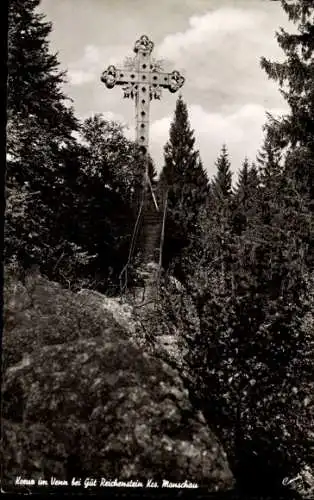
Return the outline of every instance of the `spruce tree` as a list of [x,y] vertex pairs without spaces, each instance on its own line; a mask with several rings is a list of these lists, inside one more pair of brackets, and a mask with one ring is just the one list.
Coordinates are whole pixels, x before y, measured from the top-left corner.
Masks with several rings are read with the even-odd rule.
[[246,157],[243,162],[241,169],[240,169],[234,195],[237,200],[241,203],[245,205],[249,201],[254,201],[255,195],[260,181],[259,179],[258,170],[255,163],[250,164],[248,158]]
[[[310,210],[313,164],[313,127],[309,126],[313,110],[313,88],[311,75],[313,71],[313,7],[312,2],[301,0],[297,2],[281,2],[291,19],[299,22],[299,34],[289,35],[282,31],[277,38],[288,57],[283,64],[269,63],[264,59],[263,64],[271,77],[278,80],[291,109],[291,114],[278,120],[270,119],[264,144],[259,157],[259,171],[252,169],[252,193],[246,198],[238,195],[248,187],[248,165],[243,166],[234,199],[238,203],[246,199],[250,207],[242,230],[226,239],[226,224],[220,234],[224,236],[224,241],[219,240],[219,228],[211,220],[209,227],[211,248],[217,248],[216,252],[204,254],[203,268],[194,274],[207,277],[198,283],[203,285],[203,296],[200,304],[201,332],[190,352],[199,375],[198,387],[202,390],[210,416],[220,429],[240,486],[250,489],[281,487],[283,477],[298,472],[304,463],[312,464],[313,405],[308,402],[312,392],[313,370],[311,366],[311,350],[313,335],[305,321],[313,304],[310,300],[310,279],[312,268],[308,261],[310,252],[312,217]],[[221,289],[218,278],[222,273],[215,264],[222,253],[224,257],[224,281],[231,284]],[[216,200],[228,200],[230,189],[216,189]],[[233,249],[234,260],[228,260],[228,250]],[[212,190],[217,184],[217,175]]]
[[164,264],[166,268],[173,259],[180,258],[181,252],[195,236],[198,215],[206,203],[209,191],[207,175],[200,160],[199,153],[195,148],[194,132],[191,128],[189,120],[187,106],[180,95],[177,101],[174,118],[171,124],[169,140],[165,147],[164,153],[165,163],[160,178],[160,189],[168,192],[168,204],[164,251]]
[[245,190],[248,184],[249,172],[249,162],[247,157],[246,156],[243,162],[242,167],[240,170],[236,188],[237,191]]
[[65,74],[59,68],[59,63],[56,55],[50,52],[48,38],[52,29],[51,23],[45,21],[45,16],[36,11],[40,4],[40,0],[10,0],[9,6],[8,57],[8,119],[36,117],[37,123],[45,129],[47,128],[63,141],[70,136],[75,124],[72,109],[67,106],[61,87],[65,80]]
[[314,20],[313,16],[314,10],[313,2],[306,0],[295,0],[291,2],[281,0],[281,4],[288,17],[296,26],[296,32],[290,33],[281,28],[276,35],[277,41],[285,55],[285,61],[278,63],[262,57],[261,64],[269,77],[279,83],[280,91],[290,107],[290,113],[279,120],[270,117],[268,127],[271,131],[274,140],[279,146],[288,150],[288,159],[287,167],[294,175],[298,189],[301,189],[303,195],[308,195],[311,201],[314,197],[314,184],[313,180],[314,164],[314,98],[313,79],[314,63],[313,54],[314,48],[313,44]]
[[73,201],[66,191],[65,179],[71,177],[74,185],[78,171],[76,161],[76,142],[72,136],[73,131],[77,130],[78,124],[61,88],[65,76],[59,69],[59,65],[56,55],[50,53],[48,40],[52,27],[37,10],[40,3],[38,0],[12,0],[9,4],[8,56],[7,157],[7,193],[22,192],[24,201],[24,220],[11,218],[8,212],[8,219],[15,222],[6,233],[6,258],[17,257],[23,265],[39,264],[44,272],[49,272],[64,253],[64,246],[68,246],[67,235],[63,233],[58,223],[63,218],[65,206]]
[[242,167],[240,170],[233,198],[232,209],[232,221],[233,229],[237,234],[241,234],[246,227],[248,218],[251,218],[254,212],[256,205],[259,188],[259,178],[257,169],[254,164],[250,165],[247,156],[243,162]]
[[230,222],[231,224],[232,202],[232,178],[231,165],[226,145],[224,143],[220,154],[216,162],[217,173],[213,180],[211,185],[212,199],[213,204],[211,218],[213,225],[217,225],[217,231],[219,235],[220,247],[220,252],[222,256],[224,255],[225,244],[229,238],[231,229]]
[[232,173],[230,169],[231,165],[226,145],[224,144],[222,147],[221,153],[216,162],[217,173],[212,182],[212,191],[217,203],[220,204],[225,204],[231,198],[232,192]]
[[188,116],[187,106],[180,95],[177,101],[174,118],[171,124],[169,140],[165,146],[164,151],[165,164],[161,175],[166,179],[169,187],[173,187],[177,184],[182,184],[186,175],[188,175],[190,169],[195,169],[198,165],[198,151],[194,150],[195,142],[194,133],[191,129]]
[[[203,374],[199,385],[203,384],[204,395],[210,393],[208,407],[213,408],[211,414],[219,426],[225,419],[225,443],[227,447],[234,441],[235,454],[230,450],[239,485],[249,488],[280,488],[284,476],[298,472],[304,463],[312,464],[313,406],[308,400],[313,390],[313,370],[311,366],[311,347],[314,337],[305,321],[311,307],[309,282],[312,269],[308,262],[312,221],[310,206],[313,172],[313,96],[312,76],[313,72],[313,2],[302,0],[292,2],[281,2],[290,19],[298,23],[298,34],[289,35],[282,30],[277,39],[288,57],[283,64],[270,63],[263,58],[263,65],[270,77],[278,81],[291,109],[290,115],[277,120],[271,118],[267,126],[267,135],[259,159],[261,183],[255,171],[254,178],[258,181],[254,207],[243,229],[233,239],[236,243],[236,261],[229,269],[233,275],[233,287],[227,287],[220,293],[215,271],[210,273],[206,280],[209,284],[201,312],[202,332],[195,342],[196,367],[203,366]],[[247,181],[247,165],[240,183]],[[236,438],[232,432],[232,427],[236,430]],[[210,261],[203,266],[210,268]],[[228,266],[224,271],[228,278]]]
[[282,172],[282,167],[281,163],[282,155],[280,148],[276,145],[272,139],[269,129],[266,133],[263,144],[257,155],[256,162],[258,169],[260,177],[261,182],[266,186],[270,186],[271,183],[276,182],[280,176]]

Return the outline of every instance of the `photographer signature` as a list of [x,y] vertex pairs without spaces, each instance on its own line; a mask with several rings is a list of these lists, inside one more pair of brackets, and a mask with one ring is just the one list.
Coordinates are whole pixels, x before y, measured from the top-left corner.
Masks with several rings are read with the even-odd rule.
[[303,479],[302,475],[300,474],[299,474],[295,477],[290,479],[287,477],[286,477],[282,480],[282,484],[285,486],[287,486],[295,482]]

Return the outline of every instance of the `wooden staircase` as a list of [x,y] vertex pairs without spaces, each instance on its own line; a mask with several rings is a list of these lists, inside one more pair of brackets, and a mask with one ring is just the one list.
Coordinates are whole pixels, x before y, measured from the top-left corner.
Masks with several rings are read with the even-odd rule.
[[132,302],[139,307],[143,307],[154,308],[158,302],[160,273],[161,265],[163,232],[163,226],[166,207],[167,203],[156,208],[151,192],[146,192],[141,212],[134,251],[139,260],[138,274],[142,283],[132,289],[133,298]]
[[163,213],[155,211],[144,211],[142,221],[142,230],[141,247],[142,261],[143,265],[153,262],[159,263],[160,240],[162,225]]

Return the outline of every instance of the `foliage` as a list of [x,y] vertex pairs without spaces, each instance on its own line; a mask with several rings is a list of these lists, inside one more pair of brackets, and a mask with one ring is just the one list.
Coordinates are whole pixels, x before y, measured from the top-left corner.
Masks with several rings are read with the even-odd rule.
[[304,323],[314,309],[311,272],[307,266],[308,240],[312,219],[306,199],[300,197],[293,178],[277,168],[277,163],[268,155],[259,174],[254,166],[250,168],[246,160],[240,173],[238,185],[234,195],[221,189],[211,211],[204,211],[199,220],[200,230],[199,242],[191,247],[186,257],[186,282],[197,307],[200,320],[200,330],[192,342],[188,363],[196,378],[193,389],[210,422],[215,424],[227,450],[239,485],[246,490],[280,489],[283,477],[301,469],[303,463],[312,463],[313,406],[308,398],[312,391],[313,372],[311,365],[313,333],[310,321],[304,330]]
[[[118,276],[127,261],[132,232],[134,226],[141,195],[143,174],[145,167],[136,144],[126,139],[123,134],[123,128],[118,124],[106,121],[100,114],[84,121],[80,133],[80,141],[82,145],[82,153],[80,157],[80,176],[77,184],[75,220],[68,215],[67,219],[70,223],[74,240],[77,245],[82,246],[89,256],[95,257],[85,269],[84,277],[89,277],[92,284],[92,276],[98,284],[96,288],[103,290],[112,284],[117,291]],[[155,174],[154,165],[150,163],[149,173],[153,183]]]
[[257,156],[257,166],[259,171],[261,182],[266,185],[274,179],[274,177],[280,175],[282,171],[281,160],[281,151],[279,147],[275,145],[272,139],[271,132],[268,130],[265,135],[264,142]]
[[[282,94],[290,107],[290,114],[279,119],[270,118],[268,126],[273,137],[274,142],[281,147],[285,147],[294,154],[293,171],[297,181],[303,191],[309,194],[311,200],[313,200],[313,163],[314,145],[313,134],[314,108],[313,71],[314,67],[313,56],[313,45],[312,41],[314,32],[313,7],[312,3],[307,0],[298,0],[291,2],[281,0],[282,7],[290,19],[296,26],[296,32],[290,33],[281,28],[276,36],[278,43],[285,55],[285,61],[280,63],[270,61],[265,58],[261,59],[261,64],[270,78],[278,82]],[[294,157],[296,152],[299,158]]]
[[230,168],[231,166],[227,149],[226,145],[223,145],[221,153],[216,162],[217,173],[215,177],[212,182],[212,192],[215,198],[217,204],[223,203],[231,197],[232,191],[232,174]]
[[246,157],[241,168],[239,175],[232,202],[232,229],[235,234],[239,235],[244,231],[247,226],[248,221],[248,217],[250,218],[256,210],[256,202],[258,198],[260,189],[260,181],[255,164],[249,165],[248,159]]
[[[65,239],[65,235],[56,234],[57,217],[65,201],[63,195],[62,184],[64,180],[64,172],[71,168],[67,159],[72,156],[75,143],[71,133],[77,129],[78,124],[61,88],[65,75],[60,71],[57,57],[49,52],[48,37],[52,28],[37,11],[39,1],[29,0],[24,1],[14,0],[9,5],[8,64],[8,99],[7,112],[8,116],[7,131],[7,191],[8,195],[7,212],[8,227],[5,254],[6,260],[17,258],[25,267],[37,262],[49,262],[49,255],[54,247]],[[13,212],[17,208],[16,203],[21,207],[21,197],[23,197],[23,217],[20,210],[17,218]]]
[[194,133],[190,126],[187,107],[181,96],[177,100],[174,118],[170,128],[169,140],[164,149],[165,163],[160,178],[160,189],[167,193],[168,200],[164,252],[164,263],[165,269],[178,258],[183,249],[189,244],[189,240],[194,237],[197,230],[196,223],[198,213],[206,203],[208,195],[208,179],[199,157],[199,153],[195,148],[195,142]]

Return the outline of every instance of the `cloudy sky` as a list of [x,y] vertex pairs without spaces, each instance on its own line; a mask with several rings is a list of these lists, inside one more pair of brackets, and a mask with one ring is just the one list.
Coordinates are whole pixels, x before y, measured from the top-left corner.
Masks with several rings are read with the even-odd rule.
[[[278,2],[267,0],[42,0],[41,9],[52,23],[54,28],[51,39],[52,48],[58,51],[62,67],[68,70],[68,83],[65,90],[73,100],[77,115],[82,118],[90,116],[95,113],[103,113],[106,117],[118,120],[128,125],[128,135],[134,139],[134,102],[123,98],[121,88],[107,89],[100,81],[101,72],[111,63],[118,65],[123,62],[126,56],[132,56],[134,43],[141,34],[147,34],[155,43],[154,51],[156,58],[165,60],[165,70],[177,69],[187,78],[181,93],[188,106],[190,119],[203,162],[210,175],[215,172],[215,161],[223,143],[227,144],[231,157],[233,170],[237,171],[246,155],[253,161],[262,140],[262,126],[265,121],[265,110],[280,115],[285,109],[285,104],[275,83],[269,81],[259,65],[260,56],[278,59],[283,57],[273,35],[280,26],[287,27],[287,19]],[[177,96],[164,90],[162,101],[153,101],[151,108],[151,130],[150,149],[159,171],[162,164],[163,147],[167,139]]]

